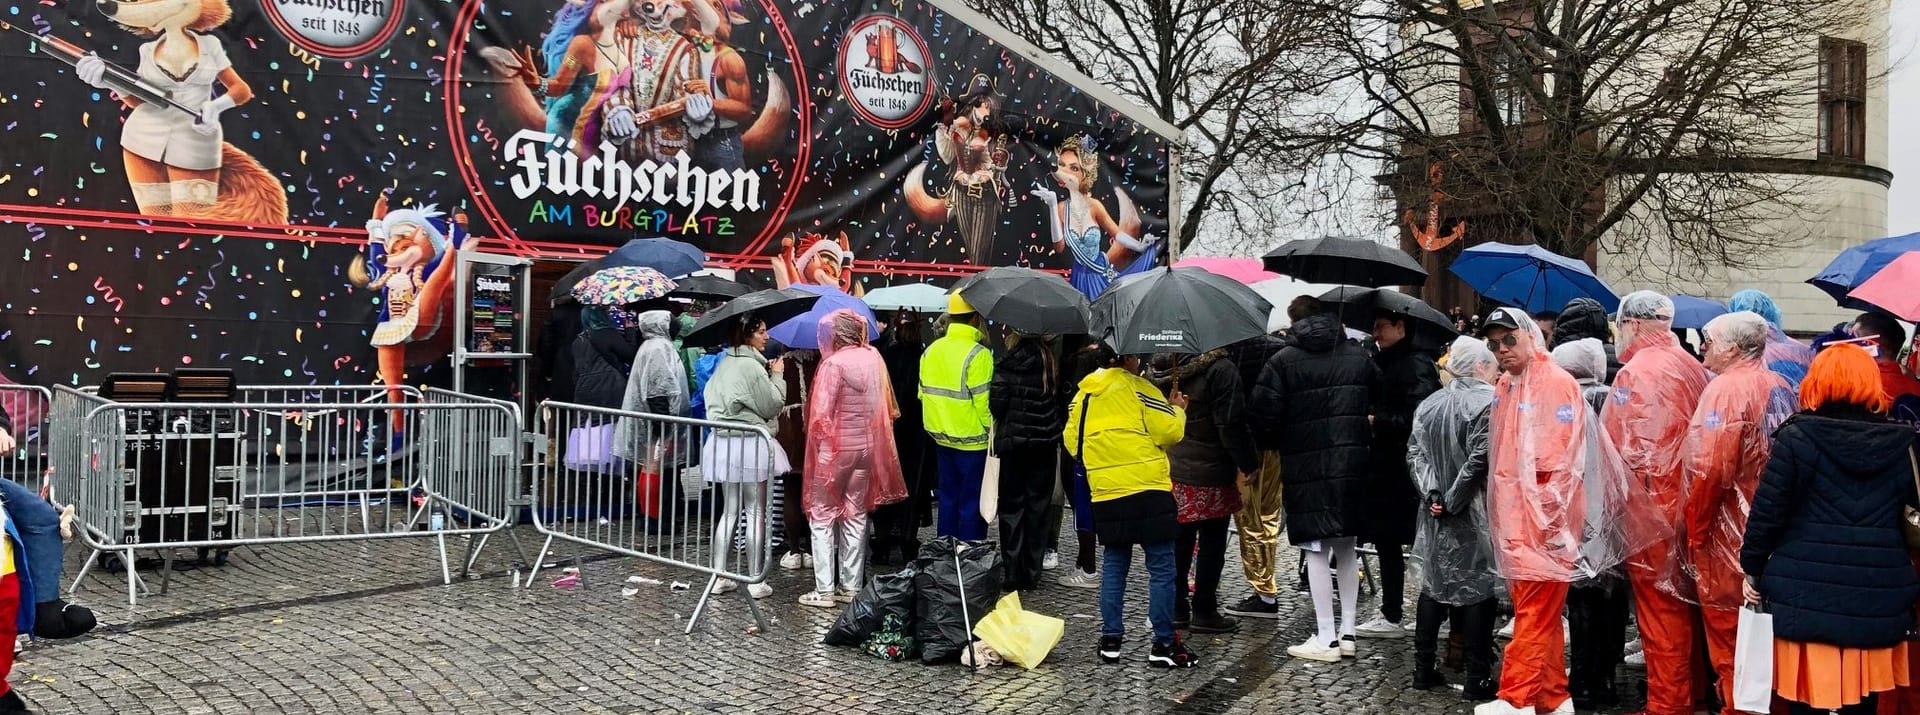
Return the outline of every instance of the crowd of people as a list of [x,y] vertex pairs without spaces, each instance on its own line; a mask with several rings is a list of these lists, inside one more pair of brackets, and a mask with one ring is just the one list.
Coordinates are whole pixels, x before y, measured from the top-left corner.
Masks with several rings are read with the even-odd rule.
[[[780,567],[815,572],[802,604],[827,608],[851,601],[868,565],[912,559],[922,527],[966,541],[986,540],[996,523],[1006,587],[1025,591],[1051,584],[1099,590],[1101,661],[1126,659],[1124,600],[1138,553],[1146,569],[1150,666],[1187,668],[1201,661],[1182,633],[1234,633],[1243,619],[1281,616],[1280,537],[1299,551],[1315,629],[1289,656],[1334,664],[1355,656],[1363,639],[1413,638],[1412,688],[1445,688],[1452,652],[1477,713],[1566,713],[1620,702],[1613,675],[1625,659],[1645,660],[1648,714],[1681,715],[1711,701],[1730,714],[1739,609],[1764,605],[1774,620],[1774,690],[1796,712],[1872,712],[1881,697],[1920,709],[1920,649],[1910,650],[1920,583],[1903,531],[1907,509],[1920,509],[1913,415],[1920,414],[1920,384],[1899,365],[1906,330],[1892,317],[1868,313],[1806,345],[1785,334],[1771,299],[1746,290],[1688,346],[1669,297],[1644,291],[1625,296],[1614,314],[1584,298],[1547,317],[1507,307],[1455,320],[1468,334],[1446,343],[1400,314],[1375,315],[1369,340],[1355,340],[1334,305],[1303,297],[1289,306],[1290,328],[1199,355],[1121,355],[1095,337],[1020,334],[990,323],[956,294],[923,342],[928,323],[912,311],[892,315],[874,344],[864,317],[840,310],[819,321],[819,351],[768,347],[764,322],[739,320],[726,350],[684,352],[672,345],[667,313],[637,316],[644,343],[628,350],[589,329],[575,343],[576,399],[654,413],[688,414],[697,402],[708,419],[769,428],[778,445],[704,445],[706,478],[725,492],[716,543],[767,509],[752,486],[771,481]],[[1378,611],[1362,618],[1358,585],[1365,554],[1377,555]],[[1247,593],[1236,601],[1223,583],[1229,535],[1236,535]],[[1409,557],[1420,565],[1411,614],[1405,601]],[[1496,626],[1509,611],[1510,642],[1496,654]],[[594,361],[630,378],[620,390]],[[1061,550],[1064,519],[1077,543]]]

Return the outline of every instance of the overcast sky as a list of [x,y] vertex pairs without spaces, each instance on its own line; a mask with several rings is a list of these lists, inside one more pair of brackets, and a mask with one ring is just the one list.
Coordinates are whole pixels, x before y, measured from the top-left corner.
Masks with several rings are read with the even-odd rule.
[[1913,130],[1916,120],[1920,120],[1920,4],[1909,0],[1893,2],[1889,89],[1889,141],[1890,169],[1896,174],[1889,199],[1888,235],[1920,232],[1920,138]]

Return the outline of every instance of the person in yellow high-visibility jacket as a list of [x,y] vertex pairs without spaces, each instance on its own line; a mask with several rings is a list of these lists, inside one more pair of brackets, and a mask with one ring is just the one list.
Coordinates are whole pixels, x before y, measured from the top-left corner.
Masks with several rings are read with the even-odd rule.
[[980,494],[993,422],[988,397],[993,371],[993,353],[984,345],[983,318],[957,292],[949,298],[948,325],[945,334],[929,346],[921,357],[919,394],[923,424],[936,446],[938,478],[937,490],[938,504],[937,535],[979,541],[987,537],[987,525],[979,513]]

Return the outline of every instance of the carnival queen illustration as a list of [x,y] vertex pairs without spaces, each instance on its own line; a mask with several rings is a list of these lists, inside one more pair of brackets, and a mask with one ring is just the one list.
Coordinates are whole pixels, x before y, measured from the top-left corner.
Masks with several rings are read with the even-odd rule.
[[[383,292],[379,319],[369,341],[376,349],[379,377],[388,388],[389,403],[401,403],[409,346],[425,346],[438,335],[451,306],[450,288],[456,272],[457,253],[468,240],[465,215],[456,213],[449,221],[433,204],[389,210],[386,194],[375,201],[372,218],[367,222],[368,252],[365,258],[356,256],[348,277],[355,285]],[[437,359],[439,355],[425,355],[417,364]],[[397,442],[401,427],[396,418],[393,429]]]
[[1116,184],[1114,191],[1119,208],[1118,220],[1091,193],[1097,182],[1099,170],[1097,149],[1091,136],[1077,135],[1067,140],[1054,151],[1055,167],[1053,177],[1067,189],[1065,200],[1048,188],[1036,185],[1031,194],[1045,203],[1055,251],[1070,254],[1072,261],[1068,281],[1089,298],[1096,298],[1120,277],[1149,270],[1157,263],[1163,243],[1156,236],[1141,236],[1141,219],[1130,197]]

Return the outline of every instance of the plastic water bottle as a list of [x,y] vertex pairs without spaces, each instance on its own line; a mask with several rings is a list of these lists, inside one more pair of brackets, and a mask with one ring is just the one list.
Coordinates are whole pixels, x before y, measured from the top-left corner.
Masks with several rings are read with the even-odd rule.
[[429,530],[436,531],[444,530],[446,525],[446,515],[443,508],[436,503],[431,509],[430,514],[430,523]]

